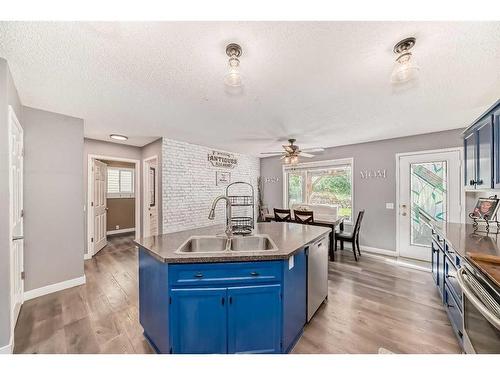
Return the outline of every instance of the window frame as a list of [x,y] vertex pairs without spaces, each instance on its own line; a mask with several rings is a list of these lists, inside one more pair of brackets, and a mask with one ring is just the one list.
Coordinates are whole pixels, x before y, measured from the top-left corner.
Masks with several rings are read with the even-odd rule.
[[287,175],[289,171],[298,170],[303,170],[304,175],[303,182],[303,191],[302,189],[303,199],[307,196],[307,184],[306,171],[310,169],[328,169],[329,167],[333,167],[345,165],[351,165],[351,171],[350,181],[351,185],[351,208],[352,206],[351,218],[344,221],[345,224],[349,225],[353,224],[355,219],[354,216],[355,211],[354,198],[354,158],[350,158],[334,159],[321,161],[297,163],[293,165],[287,164],[282,164],[282,171],[283,207],[288,208],[289,197],[288,196],[288,177]]
[[[106,195],[107,199],[128,198],[135,198],[135,177],[136,179],[135,172],[135,168],[125,167],[118,167],[108,166],[106,173]],[[119,178],[118,185],[120,189],[120,192],[116,193],[110,193],[108,189],[109,171],[111,170],[119,170]],[[131,185],[132,189],[132,192],[122,192],[121,189],[121,171],[130,171],[132,175]]]

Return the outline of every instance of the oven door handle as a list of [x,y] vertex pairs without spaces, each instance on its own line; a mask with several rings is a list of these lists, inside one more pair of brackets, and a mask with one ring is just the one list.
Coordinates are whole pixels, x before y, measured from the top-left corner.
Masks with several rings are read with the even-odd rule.
[[471,289],[469,283],[465,279],[463,275],[466,271],[461,267],[457,272],[457,280],[461,288],[463,293],[470,301],[489,322],[498,329],[500,330],[500,319],[493,314],[487,309],[483,303],[474,293]]

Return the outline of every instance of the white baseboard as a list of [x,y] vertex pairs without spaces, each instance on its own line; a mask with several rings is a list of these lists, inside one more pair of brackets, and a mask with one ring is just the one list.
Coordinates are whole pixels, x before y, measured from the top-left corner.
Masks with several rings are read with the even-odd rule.
[[83,276],[76,278],[57,283],[49,285],[39,288],[27,291],[24,294],[24,299],[25,301],[62,290],[81,285],[86,283],[86,278],[84,274]]
[[371,247],[365,246],[360,246],[360,249],[363,251],[369,252],[370,253],[379,254],[391,257],[397,257],[397,255],[396,251]]
[[109,235],[120,234],[124,233],[135,232],[135,228],[124,228],[126,229],[122,229],[109,231],[106,232],[108,236]]

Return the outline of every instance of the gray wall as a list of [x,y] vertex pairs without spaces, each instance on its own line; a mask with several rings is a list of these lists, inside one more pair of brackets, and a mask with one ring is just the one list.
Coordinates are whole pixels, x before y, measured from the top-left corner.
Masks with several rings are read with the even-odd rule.
[[[396,203],[396,163],[395,154],[397,153],[463,146],[461,135],[462,129],[453,130],[400,138],[350,145],[329,148],[323,153],[314,158],[315,161],[349,158],[354,158],[354,212],[354,217],[360,209],[366,209],[359,242],[364,246],[396,251],[396,210],[385,209],[385,204],[389,202]],[[270,209],[283,206],[282,178],[282,165],[278,157],[261,158],[261,175],[265,182],[265,177],[279,177],[279,183],[264,183],[263,195],[264,203],[268,205]],[[361,179],[360,170],[387,169],[387,179]]]
[[63,115],[27,107],[23,107],[23,124],[25,132],[24,179],[24,200],[25,216],[24,220],[25,250],[25,291],[84,276],[83,259],[83,245],[84,241],[82,232],[83,222],[83,188],[81,182],[83,178],[82,158],[83,152],[83,120]]
[[10,259],[9,216],[9,183],[8,126],[8,105],[12,106],[19,120],[23,125],[21,106],[19,98],[12,78],[6,60],[0,58],[0,348],[9,344],[10,338]]

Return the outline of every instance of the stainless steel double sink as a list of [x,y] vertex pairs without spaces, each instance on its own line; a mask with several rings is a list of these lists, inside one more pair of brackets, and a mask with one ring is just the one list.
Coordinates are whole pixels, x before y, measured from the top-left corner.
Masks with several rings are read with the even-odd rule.
[[192,236],[175,251],[177,253],[221,253],[234,251],[235,252],[255,252],[274,251],[279,250],[269,236],[265,235],[251,235],[249,236],[237,236],[230,238],[215,236]]

